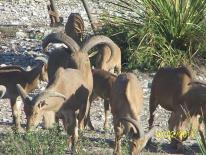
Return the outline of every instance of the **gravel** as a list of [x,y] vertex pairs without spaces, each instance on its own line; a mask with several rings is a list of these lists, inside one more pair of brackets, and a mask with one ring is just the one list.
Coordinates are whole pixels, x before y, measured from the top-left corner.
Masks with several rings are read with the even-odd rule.
[[[26,69],[29,66],[35,66],[38,62],[34,60],[38,56],[42,56],[47,57],[42,52],[41,42],[41,38],[47,34],[53,31],[58,31],[59,29],[63,29],[63,27],[57,28],[52,28],[48,27],[49,23],[50,23],[48,15],[46,6],[48,2],[41,0],[21,0],[12,2],[6,1],[0,1],[0,10],[1,14],[0,19],[0,62],[1,66],[10,65],[19,65]],[[142,73],[137,70],[134,70],[133,73],[135,73],[140,81],[142,87],[144,91],[144,107],[141,114],[141,123],[145,131],[149,130],[148,129],[149,107],[149,99],[152,79],[155,73]],[[111,135],[115,136],[113,135],[112,121],[112,115],[109,116],[110,123],[110,127],[108,131],[103,130],[104,115],[104,111],[103,100],[99,99],[92,102],[91,115],[92,122],[97,132],[96,136],[100,136],[101,132],[105,132],[106,136],[111,139]],[[64,18],[64,22],[66,22],[68,15],[72,12],[77,12],[81,14],[85,22],[87,31],[90,32],[90,26],[87,17],[83,8],[82,4],[74,1],[59,0],[57,3],[57,7],[61,13]],[[12,117],[11,116],[11,110],[8,99],[0,99],[0,134],[7,132],[11,132]],[[164,109],[159,106],[155,113],[156,119],[154,124],[159,125],[162,129],[167,130],[168,125],[167,121],[170,116],[170,112]],[[153,140],[157,145],[161,145],[161,149],[165,152],[172,151],[168,146],[169,142],[167,139],[161,139],[153,138]],[[93,13],[98,13],[98,5],[91,2],[90,0],[89,3]],[[185,141],[185,144],[190,147],[197,144],[193,139]],[[200,72],[197,77],[198,79],[202,80],[206,80],[204,74]],[[41,90],[44,90],[46,83],[41,83]],[[22,123],[25,124],[25,116],[23,112],[22,119]],[[89,131],[85,130],[85,135],[90,136]],[[39,89],[32,92],[33,95],[39,92]],[[101,6],[105,7],[104,3],[101,3]],[[9,25],[11,26],[4,26]]]

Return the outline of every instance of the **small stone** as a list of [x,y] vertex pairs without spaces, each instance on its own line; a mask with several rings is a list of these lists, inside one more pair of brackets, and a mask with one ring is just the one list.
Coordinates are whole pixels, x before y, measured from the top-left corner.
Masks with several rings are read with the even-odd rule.
[[1,64],[0,67],[4,67],[8,65],[5,64]]
[[26,38],[27,36],[27,34],[21,31],[17,31],[19,32],[16,32],[16,37],[19,38]]
[[32,14],[34,16],[38,16],[38,13],[35,11],[33,11]]

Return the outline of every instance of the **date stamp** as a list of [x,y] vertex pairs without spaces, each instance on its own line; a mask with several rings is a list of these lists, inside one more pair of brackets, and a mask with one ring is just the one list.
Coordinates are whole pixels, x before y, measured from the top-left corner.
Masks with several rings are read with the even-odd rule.
[[170,138],[180,137],[182,139],[183,137],[183,139],[188,137],[190,136],[191,138],[195,138],[197,131],[195,130],[190,131],[186,130],[172,131],[158,130],[160,131],[156,131],[155,133],[155,137],[158,138],[162,139],[165,138],[172,139]]

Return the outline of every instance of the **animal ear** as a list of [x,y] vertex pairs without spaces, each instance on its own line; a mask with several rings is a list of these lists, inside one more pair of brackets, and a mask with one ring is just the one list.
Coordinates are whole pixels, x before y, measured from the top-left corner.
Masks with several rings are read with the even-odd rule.
[[38,108],[41,109],[45,107],[47,105],[48,105],[44,99],[42,102],[41,100],[38,104]]

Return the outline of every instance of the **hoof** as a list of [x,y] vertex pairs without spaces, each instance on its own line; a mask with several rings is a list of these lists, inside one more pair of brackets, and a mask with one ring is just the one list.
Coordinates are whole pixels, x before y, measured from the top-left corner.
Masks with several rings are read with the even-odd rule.
[[147,143],[146,146],[147,147],[149,147],[152,143],[152,139],[150,138]]
[[104,124],[104,130],[108,130],[109,129],[109,125],[108,124]]
[[182,143],[178,143],[177,145],[177,149],[178,153],[180,153],[184,151],[184,147]]
[[12,130],[17,133],[24,133],[25,131],[25,129],[24,129],[20,126],[21,127],[12,126]]

